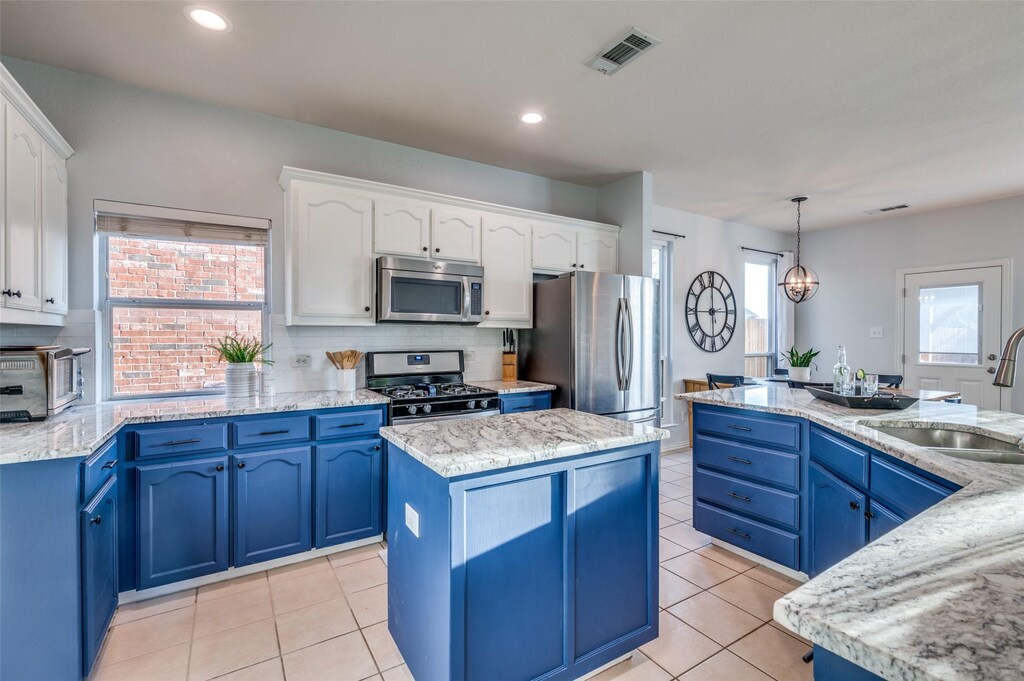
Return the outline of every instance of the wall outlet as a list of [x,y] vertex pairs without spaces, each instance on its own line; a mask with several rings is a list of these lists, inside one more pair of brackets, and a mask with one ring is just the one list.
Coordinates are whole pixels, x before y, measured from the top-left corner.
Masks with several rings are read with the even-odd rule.
[[405,505],[405,523],[413,535],[418,538],[420,536],[419,531],[419,515],[407,502]]
[[876,339],[880,339],[884,337],[883,328],[884,327],[878,326],[874,327],[869,327],[869,338]]
[[294,355],[292,358],[292,367],[297,368],[307,368],[311,367],[312,359],[310,355],[306,354],[302,354],[298,355]]
[[468,362],[469,361],[473,361],[475,358],[475,352],[470,350],[465,350],[464,353],[464,360]]

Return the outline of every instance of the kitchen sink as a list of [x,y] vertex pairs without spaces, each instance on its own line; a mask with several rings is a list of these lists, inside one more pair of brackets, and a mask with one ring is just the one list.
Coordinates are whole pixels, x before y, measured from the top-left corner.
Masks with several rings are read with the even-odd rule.
[[883,433],[956,458],[983,462],[1013,464],[1024,464],[1024,454],[1016,443],[1008,442],[981,434],[941,428],[923,428],[871,426],[876,430]]

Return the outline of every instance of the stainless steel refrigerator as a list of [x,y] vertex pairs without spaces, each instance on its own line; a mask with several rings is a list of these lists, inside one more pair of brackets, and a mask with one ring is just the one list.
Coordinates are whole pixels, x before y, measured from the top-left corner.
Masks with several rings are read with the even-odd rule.
[[558,385],[553,405],[641,423],[659,424],[660,420],[661,394],[659,296],[659,282],[651,278],[625,275],[573,272],[554,279],[534,284],[534,329],[520,331],[519,350],[519,374],[524,379]]

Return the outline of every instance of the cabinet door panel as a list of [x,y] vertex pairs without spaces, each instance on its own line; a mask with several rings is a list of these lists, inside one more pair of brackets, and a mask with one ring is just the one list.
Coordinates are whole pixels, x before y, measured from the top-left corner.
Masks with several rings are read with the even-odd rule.
[[430,252],[431,257],[438,259],[479,263],[481,259],[481,216],[477,213],[434,208],[432,212],[431,222],[432,226],[431,231],[432,246]]
[[97,495],[81,512],[83,658],[84,676],[88,676],[101,646],[109,624],[117,607],[118,591],[117,475],[111,477]]
[[883,505],[872,499],[869,503],[869,541],[874,541],[885,534],[894,529],[904,522],[904,518],[900,517],[897,513],[887,508]]
[[429,249],[430,211],[426,206],[379,200],[374,201],[374,251],[379,254],[390,254],[410,257],[427,258]]
[[574,231],[566,227],[552,225],[534,224],[532,242],[532,264],[534,269],[559,273],[573,271],[577,266],[577,235]]
[[646,455],[577,469],[574,476],[575,558],[575,661],[631,633],[651,625],[650,610],[655,537],[652,533],[650,519],[654,502],[651,498],[650,459]]
[[320,323],[335,321],[346,323],[356,320],[373,321],[373,304],[372,200],[331,187],[296,182],[292,194],[292,249],[290,268],[290,278],[293,284],[294,316],[319,318]]
[[382,499],[383,471],[382,441],[378,437],[316,447],[316,547],[329,546],[376,535],[382,532]]
[[484,291],[484,326],[492,325],[528,327],[532,320],[531,228],[529,222],[497,216],[488,216],[484,218],[482,262],[485,270]]
[[617,249],[618,241],[617,236],[601,232],[593,232],[582,231],[577,234],[577,265],[580,270],[613,273],[618,272]]
[[225,570],[228,566],[228,490],[227,457],[219,457],[195,461],[137,467],[139,579],[139,588],[147,588]]
[[11,106],[6,106],[6,166],[5,170],[6,238],[4,245],[4,275],[3,289],[11,291],[13,295],[3,295],[6,307],[34,310],[39,310],[41,305],[39,267],[41,242],[40,238],[41,218],[41,186],[44,142],[38,134],[21,114]]
[[564,657],[565,615],[565,477],[563,472],[471,489],[465,492],[465,527],[455,530],[465,532],[465,680],[510,681],[536,678],[566,665]]
[[866,496],[816,464],[812,462],[809,466],[810,515],[811,519],[810,574],[816,575],[855,552],[867,543]]
[[66,162],[48,147],[44,145],[44,161],[42,187],[42,249],[41,268],[42,290],[42,311],[66,314],[68,307],[68,295],[67,272],[68,266],[67,183]]
[[234,566],[240,566],[272,559],[311,549],[312,476],[310,446],[274,451],[232,456],[232,474],[234,478]]

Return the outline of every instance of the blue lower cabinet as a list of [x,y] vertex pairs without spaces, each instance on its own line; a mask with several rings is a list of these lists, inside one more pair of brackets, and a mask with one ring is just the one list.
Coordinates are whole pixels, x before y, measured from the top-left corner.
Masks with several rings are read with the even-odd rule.
[[552,397],[551,392],[534,392],[532,393],[516,393],[500,396],[500,410],[502,414],[551,409]]
[[233,565],[241,566],[289,555],[311,549],[312,473],[311,447],[298,447],[267,452],[233,455],[231,459],[233,483],[232,504],[234,516],[233,531]]
[[780,529],[747,517],[718,508],[698,500],[694,505],[693,526],[699,531],[794,570],[798,570],[800,565],[800,536],[796,533]]
[[818,574],[867,544],[867,496],[812,461],[809,465],[808,481],[810,526],[809,567],[808,572],[812,575]]
[[815,681],[883,681],[881,677],[870,672],[816,644],[814,649],[813,675]]
[[382,505],[383,447],[381,439],[375,437],[365,439],[327,445],[316,446],[316,473],[315,530],[317,547],[330,546],[382,534]]
[[83,675],[88,677],[118,603],[118,577],[117,478],[115,474],[109,478],[106,483],[83,509],[80,516],[82,570]]
[[225,570],[229,560],[228,526],[229,518],[227,456],[184,462],[142,466],[137,467],[138,533],[138,588],[144,589]]
[[899,515],[874,499],[869,500],[868,515],[869,520],[868,525],[869,541],[873,542],[880,537],[897,527],[904,522],[904,519]]

